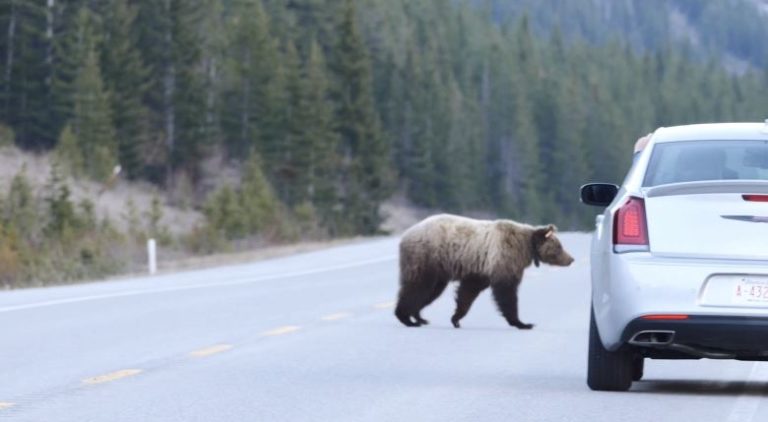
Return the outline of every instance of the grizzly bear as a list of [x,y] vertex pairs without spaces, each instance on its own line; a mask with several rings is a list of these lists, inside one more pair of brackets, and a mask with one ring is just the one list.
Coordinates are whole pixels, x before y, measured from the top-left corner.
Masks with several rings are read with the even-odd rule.
[[450,281],[459,281],[456,296],[456,309],[451,321],[455,328],[460,328],[459,321],[466,315],[477,296],[489,286],[499,310],[509,324],[520,329],[530,329],[534,325],[521,322],[518,316],[517,291],[522,278],[524,269],[532,263],[538,267],[540,262],[560,266],[569,266],[574,260],[564,249],[555,235],[556,229],[554,225],[535,227],[508,220],[479,220],[446,214],[431,216],[408,229],[401,238],[399,252],[400,276],[400,287],[395,315],[405,326],[414,327],[429,323],[420,316],[420,311],[441,295]]

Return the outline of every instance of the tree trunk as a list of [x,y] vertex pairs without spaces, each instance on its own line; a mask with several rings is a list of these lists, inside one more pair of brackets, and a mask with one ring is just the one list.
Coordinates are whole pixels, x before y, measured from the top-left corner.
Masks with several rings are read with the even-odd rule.
[[[16,13],[15,0],[11,0],[10,11],[10,15],[8,27],[8,46],[4,78],[5,80],[5,87],[6,91],[10,91],[10,87],[12,75],[12,70],[14,58],[14,50],[16,27],[16,21],[17,17]],[[8,102],[9,92],[6,92],[6,102]]]

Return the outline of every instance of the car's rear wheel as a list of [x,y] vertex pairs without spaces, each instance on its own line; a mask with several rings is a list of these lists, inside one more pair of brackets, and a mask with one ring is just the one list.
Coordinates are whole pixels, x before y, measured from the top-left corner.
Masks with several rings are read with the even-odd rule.
[[625,391],[629,389],[636,374],[634,362],[635,357],[631,350],[623,347],[616,351],[610,351],[604,348],[599,336],[594,317],[594,311],[591,311],[590,323],[587,383],[590,389],[600,391]]
[[633,358],[633,373],[632,380],[637,381],[641,380],[644,374],[644,359],[642,355],[636,354]]

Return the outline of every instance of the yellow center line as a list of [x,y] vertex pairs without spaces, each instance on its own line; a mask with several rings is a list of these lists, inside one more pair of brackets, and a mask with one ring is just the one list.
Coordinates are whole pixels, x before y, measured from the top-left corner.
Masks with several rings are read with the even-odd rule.
[[4,402],[0,402],[0,410],[3,410],[8,409],[14,406],[15,405],[14,403]]
[[344,312],[339,312],[341,313],[336,313],[324,316],[324,317],[320,318],[325,321],[334,321],[350,317],[352,316],[352,314]]
[[274,336],[286,334],[294,332],[299,330],[302,327],[289,325],[290,326],[285,326],[281,327],[268,331],[262,333],[263,336]]
[[132,376],[137,375],[143,371],[139,369],[125,369],[102,375],[84,379],[81,381],[85,384],[99,384],[113,381]]
[[394,307],[395,303],[396,302],[385,302],[383,303],[376,304],[375,303],[374,308],[379,309],[388,309]]
[[227,351],[233,348],[233,346],[228,344],[219,344],[206,348],[194,351],[190,353],[190,356],[195,357],[205,357],[213,355],[219,353]]

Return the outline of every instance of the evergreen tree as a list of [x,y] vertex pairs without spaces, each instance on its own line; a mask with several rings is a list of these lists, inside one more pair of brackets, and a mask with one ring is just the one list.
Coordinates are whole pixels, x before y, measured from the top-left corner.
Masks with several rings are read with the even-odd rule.
[[180,0],[140,0],[139,5],[137,28],[144,61],[150,69],[150,75],[146,98],[146,102],[154,119],[153,124],[155,131],[160,131],[163,135],[154,137],[163,141],[149,146],[150,151],[154,152],[154,165],[164,167],[164,180],[171,183],[177,170],[187,173],[194,178],[199,175],[199,166],[205,150],[205,97],[203,91],[203,80],[199,72],[201,40],[198,28],[203,12],[202,7],[203,3]]
[[117,163],[117,146],[113,124],[110,98],[104,88],[94,39],[85,41],[88,45],[85,60],[74,82],[74,114],[72,120],[72,127],[84,159],[85,170],[88,175],[99,180],[106,180]]
[[381,220],[379,213],[379,204],[390,194],[389,155],[389,148],[380,132],[378,116],[373,103],[371,71],[368,53],[357,26],[356,10],[354,0],[345,0],[341,22],[338,29],[338,43],[335,50],[334,62],[338,108],[337,119],[341,140],[343,197],[344,210],[349,222],[348,232],[375,233]]
[[275,116],[279,107],[275,98],[282,86],[276,82],[278,55],[276,44],[270,33],[268,17],[258,0],[251,0],[243,3],[236,11],[232,24],[233,28],[228,57],[229,86],[226,90],[224,112],[221,118],[230,155],[238,157],[244,156],[256,147],[260,152],[266,156],[275,131]]
[[54,144],[56,135],[50,119],[52,112],[48,98],[49,92],[47,82],[50,76],[51,64],[47,59],[51,40],[46,37],[46,7],[36,0],[11,0],[0,5],[4,9],[0,15],[0,20],[3,36],[0,36],[0,53],[2,86],[0,86],[0,119],[10,125],[15,132],[17,141],[20,145],[37,149],[50,147]]
[[298,165],[303,173],[299,194],[299,201],[311,201],[318,210],[321,220],[332,229],[338,225],[334,210],[338,199],[336,170],[339,164],[338,150],[339,138],[334,126],[334,115],[333,106],[329,98],[330,88],[324,56],[320,44],[310,43],[309,54],[304,69],[299,92],[301,97],[297,103],[296,117],[298,133],[296,143],[303,152]]
[[134,179],[142,175],[143,165],[142,148],[147,138],[147,111],[143,103],[149,73],[138,50],[133,29],[137,15],[137,9],[126,0],[113,0],[104,23],[105,35],[102,53],[106,86],[111,95],[110,96],[116,138],[118,146],[118,159],[128,178]]

